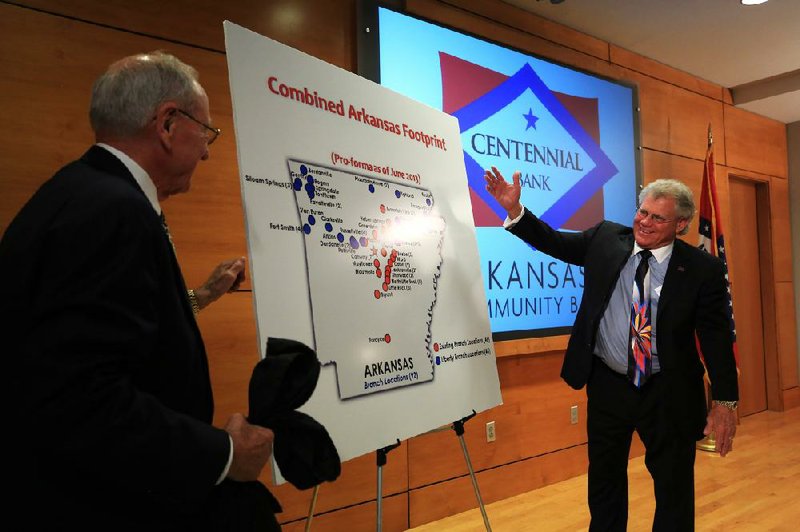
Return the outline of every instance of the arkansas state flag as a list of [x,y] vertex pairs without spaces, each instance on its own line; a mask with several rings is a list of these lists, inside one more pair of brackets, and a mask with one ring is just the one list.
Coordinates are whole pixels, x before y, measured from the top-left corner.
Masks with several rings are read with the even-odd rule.
[[727,299],[730,321],[734,355],[736,359],[737,371],[739,370],[738,352],[736,341],[736,332],[733,311],[730,279],[728,269],[720,210],[719,210],[716,190],[715,169],[711,131],[709,126],[708,145],[703,176],[699,209],[699,248],[721,259],[723,263],[727,285]]

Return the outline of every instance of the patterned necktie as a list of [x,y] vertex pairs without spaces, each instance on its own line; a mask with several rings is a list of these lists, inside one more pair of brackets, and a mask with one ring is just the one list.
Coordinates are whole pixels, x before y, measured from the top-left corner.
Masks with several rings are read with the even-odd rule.
[[[174,261],[177,267],[177,253],[163,210],[160,215],[160,219],[163,231],[167,237],[172,248]],[[200,309],[194,290],[187,290],[186,293],[193,315],[195,316],[199,313]]]
[[651,341],[651,334],[652,328],[650,310],[650,298],[649,291],[645,291],[645,279],[649,267],[648,260],[653,254],[648,250],[643,250],[639,252],[641,259],[636,271],[633,288],[630,329],[630,335],[627,376],[636,387],[641,387],[651,375],[651,352],[652,348]]

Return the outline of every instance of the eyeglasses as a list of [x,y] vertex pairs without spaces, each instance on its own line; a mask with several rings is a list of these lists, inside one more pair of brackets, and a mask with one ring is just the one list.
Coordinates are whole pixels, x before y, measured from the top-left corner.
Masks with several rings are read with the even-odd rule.
[[209,125],[197,119],[189,113],[181,109],[176,109],[176,111],[205,128],[206,132],[207,145],[211,145],[218,138],[221,133],[221,129],[209,126]]
[[648,212],[646,209],[640,208],[635,211],[635,215],[643,219],[650,218],[654,223],[659,224],[664,224],[672,221],[675,219],[669,219],[662,216],[658,214]]

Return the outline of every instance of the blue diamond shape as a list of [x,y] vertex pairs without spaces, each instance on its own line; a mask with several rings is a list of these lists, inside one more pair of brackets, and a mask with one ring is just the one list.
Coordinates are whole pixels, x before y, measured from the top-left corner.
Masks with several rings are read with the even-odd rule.
[[[539,217],[554,228],[559,228],[570,219],[573,214],[614,176],[619,172],[617,168],[594,140],[560,102],[528,63],[498,86],[453,114],[459,121],[461,133],[467,131],[500,111],[529,89],[584,151],[596,166],[582,177]],[[464,150],[464,156],[469,186],[501,219],[505,219],[506,212],[485,189],[484,169]]]

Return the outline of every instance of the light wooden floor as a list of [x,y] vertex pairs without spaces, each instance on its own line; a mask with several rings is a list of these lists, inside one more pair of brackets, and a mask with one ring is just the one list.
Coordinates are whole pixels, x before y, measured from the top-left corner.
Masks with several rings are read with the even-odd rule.
[[[743,418],[738,428],[733,452],[723,459],[713,453],[698,451],[695,472],[696,496],[696,531],[764,532],[800,530],[800,407],[783,413],[763,412]],[[554,532],[586,530],[590,521],[586,501],[587,477],[583,475],[489,505],[487,511],[493,532],[515,531]],[[650,530],[655,506],[652,491],[652,482],[644,464],[643,457],[632,459],[629,466],[629,532]],[[479,532],[485,530],[478,508],[415,528],[413,532]]]

